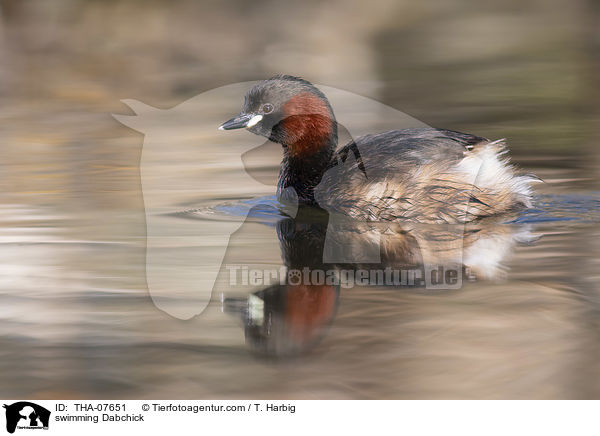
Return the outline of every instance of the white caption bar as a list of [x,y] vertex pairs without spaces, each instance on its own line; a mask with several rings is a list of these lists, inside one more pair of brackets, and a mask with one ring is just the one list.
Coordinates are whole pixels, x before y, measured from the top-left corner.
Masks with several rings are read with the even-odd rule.
[[[113,401],[83,400],[56,401],[44,400],[3,400],[5,414],[2,424],[9,432],[19,436],[135,434],[237,434],[275,432],[288,435],[327,434],[370,434],[386,428],[385,433],[413,435],[530,435],[534,434],[557,435],[572,434],[597,436],[600,432],[597,414],[600,405],[598,401],[326,401],[246,400],[224,401],[208,400],[186,401],[171,400]],[[31,430],[45,430],[40,433]]]

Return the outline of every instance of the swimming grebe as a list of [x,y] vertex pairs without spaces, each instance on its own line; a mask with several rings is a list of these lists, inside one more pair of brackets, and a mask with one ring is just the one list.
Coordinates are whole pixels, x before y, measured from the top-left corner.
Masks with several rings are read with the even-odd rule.
[[504,140],[493,141],[477,136],[443,129],[419,128],[391,131],[359,137],[337,151],[338,127],[331,106],[324,94],[308,81],[290,75],[277,75],[254,86],[246,95],[241,113],[219,126],[220,130],[245,128],[282,145],[284,152],[277,189],[278,198],[282,201],[297,201],[301,204],[316,205],[329,211],[345,214],[357,219],[373,221],[396,221],[405,220],[436,223],[461,223],[530,207],[531,195],[530,184],[537,178],[526,175],[517,175],[505,156]]

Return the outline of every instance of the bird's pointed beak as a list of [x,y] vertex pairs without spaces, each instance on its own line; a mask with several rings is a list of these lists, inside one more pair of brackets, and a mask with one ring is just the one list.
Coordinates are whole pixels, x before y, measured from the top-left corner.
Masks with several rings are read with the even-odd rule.
[[223,123],[218,129],[221,130],[229,130],[252,127],[262,120],[263,116],[259,114],[251,114],[240,114],[233,118]]

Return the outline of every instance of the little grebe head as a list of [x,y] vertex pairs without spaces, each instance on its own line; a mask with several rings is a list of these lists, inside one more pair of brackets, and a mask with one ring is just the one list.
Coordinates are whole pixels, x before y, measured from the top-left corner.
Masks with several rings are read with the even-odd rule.
[[257,84],[246,93],[241,113],[222,124],[218,129],[225,130],[245,128],[251,132],[264,137],[283,146],[284,155],[278,185],[278,193],[293,191],[294,195],[302,203],[314,204],[314,190],[330,163],[338,142],[338,127],[330,103],[322,92],[309,82],[298,77],[287,75],[278,75]]
[[283,145],[286,154],[291,157],[302,158],[309,158],[311,154],[327,151],[331,154],[337,145],[337,125],[331,106],[323,93],[309,82],[297,77],[286,75],[277,75],[267,80],[260,82],[247,92],[240,114],[222,124],[219,129],[226,130],[245,128],[254,133],[265,137],[272,141]]

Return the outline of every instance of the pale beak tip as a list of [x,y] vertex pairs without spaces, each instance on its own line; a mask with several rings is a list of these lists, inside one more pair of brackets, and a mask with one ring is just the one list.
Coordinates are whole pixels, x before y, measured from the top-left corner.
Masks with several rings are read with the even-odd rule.
[[223,126],[224,125],[222,125],[218,127],[218,130],[223,131],[225,130]]

